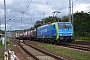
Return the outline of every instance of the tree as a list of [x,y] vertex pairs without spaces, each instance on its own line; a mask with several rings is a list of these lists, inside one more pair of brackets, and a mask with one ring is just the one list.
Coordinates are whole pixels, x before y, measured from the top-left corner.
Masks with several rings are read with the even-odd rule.
[[2,34],[5,34],[5,31],[0,30],[1,35]]
[[48,16],[50,17],[47,17],[43,19],[40,21],[39,20],[35,22],[37,23],[34,24],[34,28],[36,28],[43,25],[43,20],[45,20],[45,23],[49,22],[53,23],[51,22],[54,22],[54,19],[57,20],[61,19],[57,17]]
[[35,25],[34,23],[34,28],[36,28],[43,25],[42,22],[43,21],[36,21]]
[[84,13],[83,11],[79,12],[76,12],[74,15],[74,26],[75,36],[78,35],[76,36],[81,36],[85,37],[90,36],[90,35],[87,34],[90,33],[90,28],[89,23],[90,25],[89,21],[90,23],[90,17],[88,13]]
[[68,16],[63,16],[62,19],[63,22],[68,22]]

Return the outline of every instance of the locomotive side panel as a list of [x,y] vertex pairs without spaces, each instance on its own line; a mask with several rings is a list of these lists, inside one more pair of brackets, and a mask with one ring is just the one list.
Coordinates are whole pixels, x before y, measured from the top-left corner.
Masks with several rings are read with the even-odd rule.
[[53,25],[46,25],[48,26],[44,26],[37,29],[37,36],[40,37],[46,37],[51,36],[51,37],[55,34],[53,32],[54,30],[52,26]]

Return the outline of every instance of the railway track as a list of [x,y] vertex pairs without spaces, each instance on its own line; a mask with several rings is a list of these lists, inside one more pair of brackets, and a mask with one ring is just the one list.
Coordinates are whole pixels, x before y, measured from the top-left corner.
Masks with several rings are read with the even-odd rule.
[[[66,47],[78,50],[85,52],[89,52],[90,54],[90,46],[85,44],[85,45],[80,44],[76,43],[78,44],[70,43],[69,44],[61,45],[58,46]],[[43,44],[47,44],[49,43],[45,43]],[[39,41],[39,43],[40,43],[40,42]]]
[[[21,47],[24,48],[25,51],[27,51],[27,53],[28,53],[33,56],[33,58],[37,58],[35,60],[67,60],[62,58],[62,57],[56,56],[46,51],[46,52],[44,52],[44,50],[39,49],[37,47],[30,45],[31,43],[29,43],[29,41],[26,41],[26,42],[24,41],[24,44],[22,40],[22,43],[20,43]],[[80,45],[80,44],[66,44],[66,45],[60,45],[61,47],[66,47],[70,49],[71,48],[71,49],[75,49],[77,51],[88,53],[90,54],[90,47],[86,45]],[[40,51],[40,54],[42,52],[45,53],[45,55],[42,54],[42,55],[39,55],[39,53],[37,54],[37,51],[35,55],[33,52],[32,53],[30,51],[35,51],[31,49],[28,49],[29,47],[32,47],[33,48]],[[47,43],[43,43],[43,44],[47,44]],[[28,46],[28,48],[26,48]],[[58,45],[59,48],[59,45]],[[43,58],[43,59],[40,59]],[[28,42],[28,43],[27,42]],[[40,43],[40,42],[39,42]],[[56,45],[57,46],[57,45]],[[26,46],[26,47],[25,46]],[[49,54],[48,53],[49,53]],[[34,54],[34,55],[33,55]],[[44,59],[45,58],[45,59]]]
[[29,54],[36,60],[65,60],[65,59],[56,55],[50,53],[44,50],[39,49],[36,47],[25,42],[19,42],[19,43],[15,41],[17,43]]
[[[73,44],[68,43],[70,44],[61,45],[57,45],[59,46],[71,48],[79,51],[88,53],[88,51],[90,55],[90,46],[88,45],[77,44],[71,43]],[[47,43],[42,43],[45,44],[49,44]],[[39,43],[40,43],[40,42],[39,41]]]
[[90,46],[85,45],[73,44],[69,44],[65,45],[62,45],[62,46],[71,48],[83,51],[88,52],[90,52]]

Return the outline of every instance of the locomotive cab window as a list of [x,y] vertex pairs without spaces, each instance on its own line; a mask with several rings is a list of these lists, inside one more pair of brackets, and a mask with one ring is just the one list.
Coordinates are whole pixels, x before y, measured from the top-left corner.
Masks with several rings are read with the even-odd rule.
[[64,24],[58,24],[59,29],[60,28],[64,28]]
[[66,28],[71,28],[71,25],[69,24],[65,24],[66,26]]
[[71,28],[71,25],[69,24],[58,24],[59,28]]

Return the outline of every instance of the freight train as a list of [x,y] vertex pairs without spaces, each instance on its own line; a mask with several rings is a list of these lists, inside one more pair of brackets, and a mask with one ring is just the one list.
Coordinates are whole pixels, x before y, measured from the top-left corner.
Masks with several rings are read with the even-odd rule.
[[47,24],[39,27],[33,30],[28,31],[21,33],[19,37],[17,38],[22,39],[28,39],[38,41],[44,42],[55,43],[70,43],[74,41],[74,36],[73,27],[71,23],[72,22],[55,22],[53,23]]

